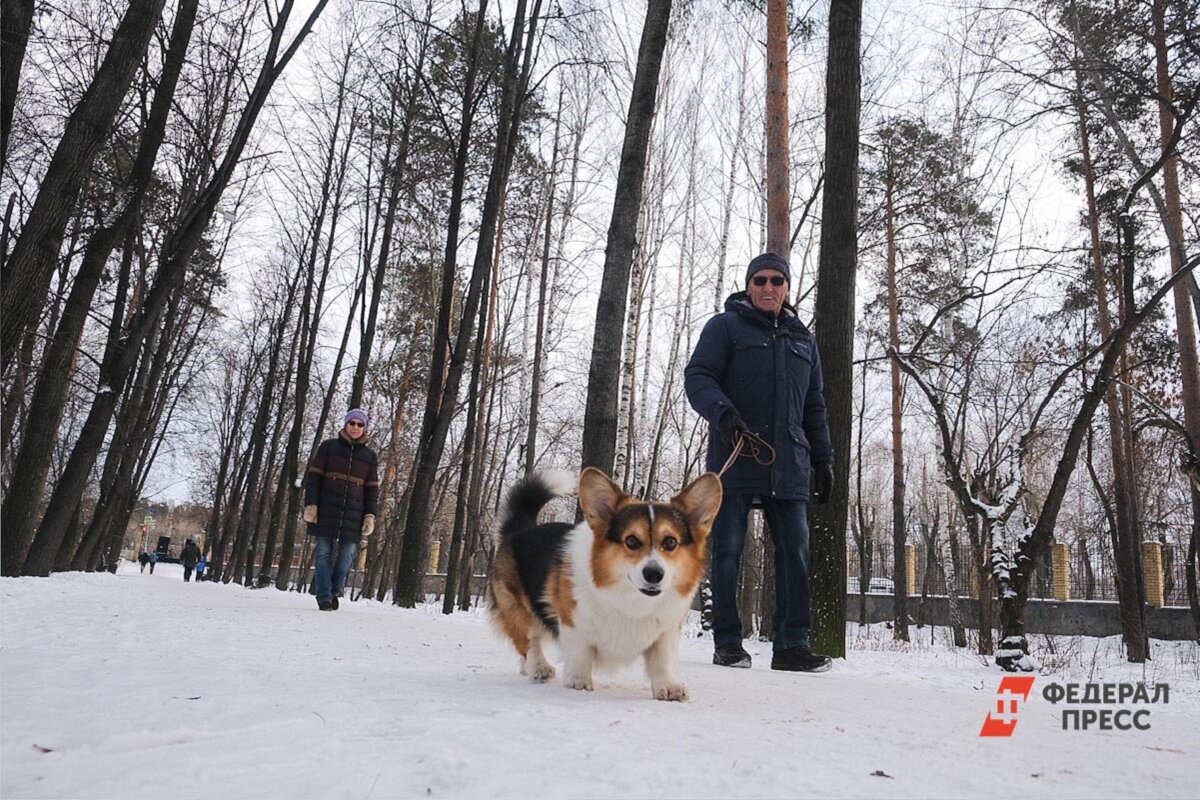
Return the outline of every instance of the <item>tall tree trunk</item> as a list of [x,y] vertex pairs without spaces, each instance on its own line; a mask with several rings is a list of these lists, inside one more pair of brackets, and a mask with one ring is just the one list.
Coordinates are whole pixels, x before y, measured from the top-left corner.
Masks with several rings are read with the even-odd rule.
[[[1136,484],[1129,480],[1132,473],[1132,433],[1129,416],[1124,412],[1116,384],[1108,384],[1104,399],[1107,412],[1110,447],[1114,477],[1117,586],[1125,647],[1131,661],[1143,662],[1148,654],[1140,571],[1140,547],[1136,530],[1135,503]],[[1082,168],[1085,187],[1087,217],[1090,237],[1093,286],[1096,293],[1098,331],[1101,341],[1107,340],[1112,332],[1108,296],[1108,280],[1105,269],[1086,108],[1078,93],[1075,103],[1080,135]]]
[[[268,431],[272,408],[276,404],[275,387],[277,383],[286,384],[289,379],[295,347],[289,348],[286,362],[281,375],[280,358],[284,350],[284,343],[290,323],[297,285],[302,273],[297,271],[281,299],[283,308],[269,356],[260,402],[248,437],[249,469],[247,480],[249,494],[241,509],[232,555],[233,568],[222,577],[227,582],[236,576],[244,562],[245,550],[258,526],[253,523],[253,512],[265,499],[260,488],[260,476],[269,438],[273,449],[277,441]],[[282,413],[282,400],[280,400],[280,413]],[[281,395],[288,393],[283,389]]]
[[859,608],[858,621],[860,626],[868,625],[868,618],[866,598],[870,585],[874,530],[874,514],[869,522],[863,503],[862,489],[863,481],[863,438],[867,392],[866,386],[868,358],[866,353],[862,362],[861,379],[861,399],[858,416],[858,423],[855,429],[855,466],[856,470],[855,489],[855,507],[856,521],[852,520],[851,526],[858,550],[859,586]]
[[528,417],[528,428],[525,446],[524,473],[530,475],[536,463],[537,430],[540,402],[545,341],[546,300],[550,267],[551,239],[559,158],[559,149],[564,89],[560,88],[553,139],[551,163],[547,183],[546,211],[538,291],[537,316]]
[[[677,269],[675,292],[676,303],[672,320],[671,346],[668,357],[667,370],[654,423],[652,444],[642,497],[648,499],[657,497],[658,475],[663,458],[662,447],[670,411],[676,404],[675,384],[680,368],[680,350],[686,336],[692,325],[692,309],[694,296],[698,205],[697,196],[699,161],[699,98],[694,98],[688,121],[689,139],[688,175],[684,198],[684,220],[679,263]],[[703,67],[699,81],[703,85]]]
[[648,0],[646,16],[641,38],[618,174],[613,210],[607,237],[604,268],[601,280],[591,357],[582,443],[582,465],[596,467],[609,474],[613,470],[617,424],[617,396],[623,337],[622,323],[626,311],[637,220],[640,209],[647,150],[656,102],[660,68],[666,43],[672,2],[668,0]]
[[[279,526],[284,526],[284,549],[293,547],[295,522],[300,503],[299,470],[299,449],[304,427],[311,372],[322,315],[326,286],[332,266],[334,245],[343,204],[345,181],[356,126],[352,119],[339,156],[337,145],[341,130],[350,61],[352,50],[347,48],[337,86],[335,114],[321,182],[321,197],[312,227],[313,235],[308,247],[305,286],[301,307],[295,398],[292,423],[285,450],[281,482],[270,520],[259,579],[260,587],[270,583],[270,571],[273,565]],[[329,228],[322,253],[321,242],[327,212],[329,216]],[[322,260],[320,278],[315,276],[318,257]],[[333,207],[329,209],[330,193]],[[284,499],[285,508],[278,507]]]
[[766,163],[767,249],[786,259],[790,259],[790,173],[788,91],[788,0],[767,0],[766,73]]
[[[222,526],[223,503],[230,488],[230,471],[236,472],[236,457],[237,443],[240,439],[240,431],[230,424],[226,439],[221,443],[218,458],[218,470],[213,494],[212,507],[205,529],[205,542],[203,551],[213,568],[209,575],[215,579],[219,570],[218,548]],[[244,373],[241,387],[236,392],[236,398],[232,394],[234,390],[232,382],[234,365],[227,360],[225,364],[227,393],[223,396],[229,415],[228,420],[239,420],[243,418],[253,383],[249,375]]]
[[4,0],[0,5],[0,80],[0,175],[7,172],[8,149],[21,68],[32,23],[34,4],[33,0]]
[[[468,498],[468,523],[469,533],[460,570],[458,600],[460,610],[470,610],[472,569],[485,526],[483,509],[484,457],[485,448],[476,448],[476,464],[473,471]],[[493,291],[489,305],[482,369],[480,381],[482,394],[479,399],[480,429],[486,442],[492,421],[496,395],[492,374],[495,337],[498,302],[498,291]],[[493,285],[499,287],[499,259],[494,264]],[[491,455],[494,460],[499,447],[492,447]],[[505,342],[503,338],[498,349],[503,352]],[[505,448],[505,460],[510,448]]]
[[[113,127],[116,116],[136,72],[146,55],[148,45],[162,12],[164,0],[131,0],[99,68],[68,120],[9,259],[4,266],[4,285],[0,295],[0,343],[3,373],[8,371],[22,337],[41,312],[51,276],[57,264],[62,238],[92,164]],[[11,11],[6,2],[4,12]]]
[[[135,234],[131,229],[127,234],[107,337],[104,357],[106,362],[115,350],[122,335],[132,266],[135,250]],[[44,524],[36,532],[20,570],[25,574],[47,576],[58,551],[61,547],[62,529],[57,525],[51,527]],[[102,491],[111,484],[117,464],[115,460],[106,461],[100,484]],[[115,392],[111,386],[104,383],[102,368],[99,396],[93,400],[93,410],[106,391],[111,397],[104,398],[106,402],[115,403]],[[69,458],[64,473],[51,496],[51,501],[46,513],[57,510],[54,499],[66,479],[72,465]],[[77,553],[72,561],[72,569],[84,569],[89,561]],[[87,542],[85,534],[85,541],[81,545],[81,550],[86,545],[88,557],[96,551],[95,541]],[[85,422],[81,437],[88,432],[89,419]],[[72,501],[78,503],[82,501],[82,490]],[[13,504],[19,508],[18,501]]]
[[126,331],[106,353],[100,367],[101,390],[96,397],[42,519],[33,547],[37,548],[39,539],[47,536],[46,552],[55,553],[76,503],[81,497],[111,421],[118,397],[123,391],[141,344],[157,324],[170,298],[183,282],[192,257],[200,244],[218,203],[239,162],[254,125],[272,87],[309,33],[329,0],[319,0],[286,49],[280,54],[280,47],[295,0],[284,0],[272,18],[271,34],[257,80],[238,119],[227,150],[215,172],[180,217],[180,221],[165,237],[155,280]]
[[[405,109],[395,161],[389,165],[391,180],[379,253],[374,276],[370,301],[366,306],[367,316],[361,339],[357,363],[349,400],[349,407],[353,408],[362,406],[367,371],[376,333],[377,315],[386,273],[391,257],[391,250],[395,236],[395,226],[400,206],[400,194],[406,178],[412,128],[418,108],[417,103],[419,96],[419,77],[425,68],[426,40],[422,37],[417,60],[410,73],[408,85],[408,99]],[[347,50],[347,60],[350,54]]]
[[729,238],[733,214],[734,193],[738,170],[738,165],[744,142],[746,104],[745,89],[749,66],[749,49],[744,47],[738,75],[737,118],[734,138],[731,147],[723,204],[721,230],[717,258],[717,273],[715,282],[713,311],[717,313],[721,312],[725,288],[725,272],[728,259]]
[[[399,380],[391,397],[393,404],[387,450],[383,460],[384,466],[377,509],[377,528],[380,532],[368,546],[367,563],[371,577],[366,586],[377,580],[377,599],[382,601],[390,584],[388,576],[392,574],[387,568],[388,561],[399,544],[402,532],[400,522],[395,517],[403,518],[404,506],[403,501],[395,514],[392,513],[392,501],[400,468],[402,449],[401,433],[404,428],[409,400],[415,381],[417,347],[409,347]],[[418,324],[413,324],[412,337],[417,337],[419,333]]]
[[137,413],[132,425],[128,444],[122,457],[131,463],[122,469],[122,481],[117,485],[123,501],[114,507],[108,530],[104,535],[102,565],[110,572],[116,572],[130,518],[167,432],[185,382],[182,377],[184,369],[191,363],[200,335],[207,325],[209,303],[199,307],[191,306],[186,298],[181,301],[189,306],[183,314],[171,314],[168,318],[145,386],[134,407]]
[[[892,477],[893,579],[894,615],[893,639],[909,642],[907,598],[912,588],[907,585],[906,550],[907,535],[905,506],[906,500],[901,371],[898,363],[893,358],[890,365],[891,395]],[[889,144],[884,144],[888,151],[885,157],[887,161],[885,185],[885,221],[887,260],[888,332],[890,347],[899,351],[899,301],[896,277],[896,213],[894,204],[895,178],[894,162],[896,155]]]
[[[445,384],[450,347],[451,316],[454,304],[454,290],[464,190],[475,108],[475,88],[479,70],[482,35],[486,24],[487,0],[479,0],[463,91],[463,110],[451,183],[446,244],[444,252],[438,310],[431,350],[431,359],[421,433],[410,479],[413,483],[406,512],[393,596],[393,603],[413,605],[422,591],[421,578],[424,541],[421,537],[428,528],[430,495],[437,464],[445,441],[434,441],[445,393]],[[503,149],[498,135],[497,154]],[[473,273],[472,290],[476,286]],[[464,323],[469,318],[464,311]],[[494,220],[484,224],[495,225]]]
[[[635,490],[633,483],[637,466],[637,454],[635,445],[637,438],[636,410],[642,398],[638,396],[636,376],[643,304],[647,293],[645,269],[647,258],[644,246],[637,246],[631,270],[631,284],[634,294],[629,303],[625,323],[625,338],[620,372],[616,437],[618,448],[616,452],[612,476],[628,493]],[[650,265],[651,276],[655,271],[655,265]],[[647,365],[650,360],[647,354]]]
[[[1200,457],[1200,358],[1197,353],[1197,329],[1192,307],[1188,301],[1188,289],[1183,281],[1174,285],[1173,294],[1183,394],[1184,426],[1191,441],[1193,458]],[[1152,8],[1159,125],[1163,153],[1171,145],[1174,131],[1173,103],[1175,94],[1170,73],[1165,28],[1166,0],[1153,0]],[[1181,197],[1178,174],[1178,152],[1171,154],[1162,167],[1166,218],[1163,223],[1169,228],[1172,273],[1181,268],[1188,258],[1183,250],[1184,234]],[[1200,547],[1200,482],[1194,480],[1189,484],[1193,517],[1190,554]],[[1192,593],[1192,610],[1200,636],[1200,601]],[[1190,280],[1195,287],[1194,274]],[[1182,5],[1178,12],[1184,13]]]
[[844,399],[852,396],[852,368],[855,313],[854,305],[857,259],[858,163],[861,78],[860,48],[862,0],[831,0],[825,114],[825,181],[814,327],[822,358],[825,397],[829,400],[827,416],[835,458],[835,482],[828,505],[809,507],[812,532],[810,556],[813,618],[812,647],[839,658],[845,655],[845,565],[850,443],[852,424],[850,405]]
[[[456,494],[455,511],[446,569],[442,613],[447,614],[453,613],[459,564],[463,548],[464,527],[467,523],[469,492],[479,431],[478,405],[481,373],[488,330],[487,319],[490,308],[489,290],[495,282],[489,280],[483,283],[480,304],[480,318],[478,322],[471,373],[468,388],[467,422],[463,437],[462,461]],[[503,230],[503,201],[497,228],[493,273],[497,272],[502,250]]]
[[[153,166],[165,134],[166,123],[193,30],[199,0],[182,0],[178,9],[162,73],[160,77],[124,193],[124,205],[112,226],[98,228],[88,243],[59,324],[48,347],[32,399],[31,416],[14,468],[19,490],[5,495],[2,527],[11,533],[3,539],[5,575],[14,575],[24,563],[33,533],[33,517],[37,503],[42,498],[53,448],[67,400],[78,347],[98,284],[117,242],[127,237],[127,250],[132,251],[132,240],[128,236],[139,216],[153,173]],[[51,537],[29,565],[31,574],[48,574],[59,545]],[[117,291],[118,316],[123,307],[132,252],[126,252],[123,259]]]
[[[440,388],[440,396],[427,406],[415,472],[414,488],[405,527],[406,533],[401,552],[394,603],[412,608],[421,594],[422,554],[425,545],[424,534],[431,528],[430,495],[455,409],[463,369],[474,332],[474,327],[484,283],[489,279],[497,223],[512,161],[518,144],[521,113],[527,96],[529,76],[536,53],[533,42],[542,0],[536,0],[528,20],[528,41],[522,49],[527,21],[525,0],[518,0],[512,22],[512,34],[505,54],[500,106],[497,119],[496,147],[481,214],[477,245],[470,280],[454,349],[448,364],[445,383],[442,387],[436,369],[431,371],[431,389]],[[448,317],[449,307],[444,307],[441,312]],[[452,263],[453,254],[449,253],[448,263]]]

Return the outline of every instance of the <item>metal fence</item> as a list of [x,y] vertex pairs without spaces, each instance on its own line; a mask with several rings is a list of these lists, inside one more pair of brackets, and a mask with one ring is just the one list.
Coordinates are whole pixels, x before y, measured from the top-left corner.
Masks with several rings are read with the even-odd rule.
[[[947,569],[951,560],[949,547],[944,543],[931,568],[929,554],[925,547],[916,545],[915,584],[907,588],[910,594],[919,596],[926,587],[926,577],[929,575],[928,594],[943,595],[947,593],[948,575],[954,574],[952,583],[957,596],[977,597],[978,571],[969,545],[960,545],[957,550],[956,570]],[[1069,563],[1069,600],[1116,600],[1115,566],[1111,551],[1106,548],[1097,553],[1094,542],[1090,551],[1080,544],[1071,548]],[[1163,547],[1163,575],[1164,603],[1168,606],[1187,606],[1185,555],[1175,547]],[[889,594],[894,591],[894,566],[893,547],[891,541],[874,543],[869,561],[867,592]],[[1036,566],[1030,586],[1030,597],[1053,599],[1053,565],[1048,557],[1045,562]],[[860,590],[860,566],[858,545],[851,541],[847,554],[847,592],[856,593]]]

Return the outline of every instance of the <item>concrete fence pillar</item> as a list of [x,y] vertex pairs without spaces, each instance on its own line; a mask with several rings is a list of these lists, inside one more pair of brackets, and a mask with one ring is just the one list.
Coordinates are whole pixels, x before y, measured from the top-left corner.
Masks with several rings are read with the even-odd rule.
[[1070,555],[1069,546],[1063,542],[1053,542],[1052,547],[1053,589],[1053,596],[1056,601],[1066,601],[1070,599]]
[[440,554],[440,549],[441,545],[440,540],[434,540],[430,545],[428,556],[428,564],[427,573],[437,573],[438,569]]
[[905,554],[905,562],[907,594],[910,595],[918,594],[916,586],[916,547],[912,544],[907,544],[904,546]]
[[1164,594],[1162,556],[1162,544],[1157,541],[1144,541],[1142,545],[1145,597],[1146,604],[1156,608],[1161,608],[1164,604]]

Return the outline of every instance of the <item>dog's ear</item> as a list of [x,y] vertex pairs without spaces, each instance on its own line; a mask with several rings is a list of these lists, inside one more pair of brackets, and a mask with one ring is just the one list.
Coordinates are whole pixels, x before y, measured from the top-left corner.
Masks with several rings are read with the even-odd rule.
[[713,473],[705,473],[690,484],[671,500],[671,505],[677,509],[687,521],[695,538],[702,543],[707,537],[722,503],[723,489],[720,479]]
[[626,496],[620,487],[601,471],[593,467],[587,467],[579,476],[578,495],[579,503],[590,526],[597,535],[603,535],[607,532],[610,522],[617,511],[624,503]]

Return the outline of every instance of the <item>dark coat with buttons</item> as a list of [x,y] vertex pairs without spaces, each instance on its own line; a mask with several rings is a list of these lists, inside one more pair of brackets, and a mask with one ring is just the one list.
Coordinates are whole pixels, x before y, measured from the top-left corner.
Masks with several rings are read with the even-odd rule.
[[304,505],[316,505],[318,510],[317,522],[308,524],[308,534],[348,540],[360,541],[364,515],[376,513],[379,489],[376,454],[367,446],[365,435],[358,440],[348,439],[344,431],[337,437],[322,442],[306,474]]
[[746,456],[740,457],[721,479],[726,492],[808,501],[812,465],[834,461],[827,423],[820,358],[815,338],[787,304],[777,319],[753,307],[746,292],[738,292],[727,299],[724,312],[713,317],[705,326],[685,371],[685,389],[691,406],[710,423],[707,470],[718,473],[733,450],[716,428],[719,421],[729,408],[738,411],[749,429],[769,442],[775,450],[775,462],[765,467]]

